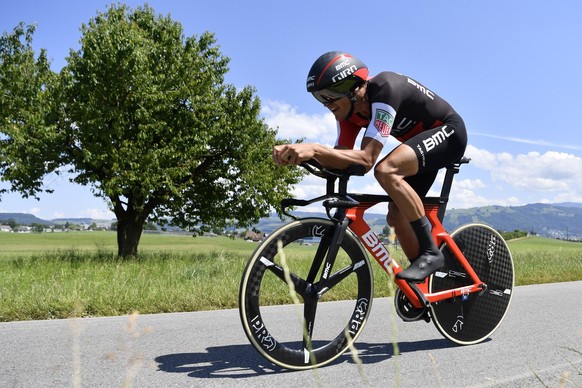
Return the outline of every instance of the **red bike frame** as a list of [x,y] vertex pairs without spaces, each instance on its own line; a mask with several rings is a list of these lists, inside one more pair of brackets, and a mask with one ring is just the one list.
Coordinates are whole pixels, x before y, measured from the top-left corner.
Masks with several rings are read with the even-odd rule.
[[[445,242],[456,259],[462,266],[472,281],[472,285],[431,293],[428,289],[428,279],[416,285],[411,285],[406,281],[392,276],[404,270],[391,255],[365,221],[363,216],[366,210],[380,202],[362,202],[357,206],[346,210],[346,216],[350,221],[349,228],[355,233],[366,248],[388,275],[392,277],[396,284],[412,304],[417,308],[428,307],[427,303],[433,303],[456,297],[460,297],[471,293],[483,291],[484,285],[451,237],[444,228],[438,216],[440,203],[430,203],[430,197],[424,205],[426,215],[432,225],[432,235],[438,247]],[[424,304],[414,288],[420,291],[425,299]]]
[[[466,272],[472,282],[471,285],[429,293],[429,280],[425,279],[422,283],[414,284],[392,276],[404,270],[387,250],[378,237],[364,220],[364,212],[376,204],[390,201],[389,196],[383,195],[354,194],[347,192],[347,185],[350,175],[363,175],[367,172],[362,166],[354,165],[349,169],[341,171],[334,171],[323,168],[318,162],[313,160],[301,164],[312,174],[327,179],[326,195],[309,200],[286,199],[281,202],[283,213],[294,217],[285,211],[290,206],[303,206],[323,200],[328,213],[331,218],[329,211],[335,208],[342,214],[339,219],[347,218],[349,227],[358,237],[369,252],[395,282],[415,308],[425,308],[434,303],[456,297],[462,297],[475,292],[483,292],[487,286],[481,281],[459,248],[444,228],[442,224],[454,175],[459,172],[460,164],[469,163],[470,159],[463,157],[456,162],[446,167],[446,172],[441,191],[440,197],[429,197],[423,199],[425,213],[432,226],[432,236],[438,246],[445,244]],[[337,191],[336,184],[339,180]]]

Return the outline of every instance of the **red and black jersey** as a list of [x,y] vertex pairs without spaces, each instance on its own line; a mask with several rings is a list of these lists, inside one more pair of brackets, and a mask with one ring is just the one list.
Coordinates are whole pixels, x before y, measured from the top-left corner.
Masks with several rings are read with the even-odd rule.
[[369,137],[377,140],[384,144],[390,135],[403,142],[422,132],[440,125],[451,115],[455,114],[454,109],[444,100],[432,91],[410,77],[392,72],[383,72],[368,80],[367,93],[371,108],[371,118],[364,118],[356,114],[352,115],[349,119],[338,122],[338,135],[336,146],[348,148],[353,148],[358,134],[362,128],[367,128],[364,137]]

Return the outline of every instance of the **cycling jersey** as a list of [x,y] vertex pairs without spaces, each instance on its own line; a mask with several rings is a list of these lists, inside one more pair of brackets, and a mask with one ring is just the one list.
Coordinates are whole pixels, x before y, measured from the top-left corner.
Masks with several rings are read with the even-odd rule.
[[353,148],[356,139],[362,127],[366,127],[365,137],[370,137],[384,144],[390,135],[403,142],[428,129],[434,128],[442,124],[446,118],[455,113],[452,107],[443,99],[426,87],[409,77],[392,72],[383,72],[368,80],[367,93],[371,106],[371,118],[366,118],[354,113],[349,119],[338,122],[338,137],[335,146]]
[[435,179],[438,170],[463,157],[467,142],[467,135],[463,120],[446,101],[426,87],[409,77],[391,72],[382,72],[368,81],[367,96],[371,106],[370,119],[355,113],[346,120],[338,121],[338,136],[335,147],[353,149],[355,141],[361,129],[366,128],[364,136],[385,144],[390,135],[415,150],[418,162],[418,173],[414,176],[404,178],[421,197],[427,193]]

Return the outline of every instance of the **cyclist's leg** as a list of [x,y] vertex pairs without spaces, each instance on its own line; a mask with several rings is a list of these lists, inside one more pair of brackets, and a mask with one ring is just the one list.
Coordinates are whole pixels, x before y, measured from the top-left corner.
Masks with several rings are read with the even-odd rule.
[[[403,218],[408,222],[413,233],[409,230],[401,228],[402,233],[398,239],[403,245],[408,247],[410,253],[417,250],[418,255],[411,257],[411,265],[406,271],[399,273],[398,277],[413,281],[421,281],[441,266],[444,262],[444,258],[432,238],[430,224],[424,213],[424,208],[420,196],[404,178],[418,174],[419,163],[415,152],[409,145],[403,144],[398,147],[378,164],[375,169],[375,177],[393,200]],[[412,235],[417,236],[415,240]]]
[[417,238],[419,249],[419,254],[408,269],[398,275],[401,278],[414,281],[421,281],[440,267],[444,261],[442,254],[436,246],[430,232],[430,225],[425,215],[419,195],[404,178],[420,174],[434,173],[449,164],[463,155],[466,145],[466,132],[463,121],[459,116],[455,115],[448,120],[446,124],[421,133],[408,140],[396,149],[378,164],[375,171],[376,177],[382,186],[393,199],[396,205],[409,223]]
[[418,219],[424,215],[424,210],[422,201],[418,195],[404,178],[418,174],[418,163],[416,155],[413,149],[409,146],[405,144],[401,144],[377,164],[374,170],[375,178],[392,199],[405,219],[409,222]]
[[416,236],[409,223],[404,216],[395,203],[390,203],[388,207],[387,223],[390,227],[394,228],[394,232],[398,239],[404,253],[409,258],[415,258],[418,254],[418,241]]
[[[416,258],[419,254],[419,246],[417,237],[409,222],[402,213],[398,207],[394,202],[390,202],[388,209],[389,209],[387,219],[388,225],[394,228],[395,233],[401,243],[405,255],[410,259]],[[420,198],[425,197],[436,178],[437,172],[435,172],[424,174],[418,174],[404,179],[410,185]]]

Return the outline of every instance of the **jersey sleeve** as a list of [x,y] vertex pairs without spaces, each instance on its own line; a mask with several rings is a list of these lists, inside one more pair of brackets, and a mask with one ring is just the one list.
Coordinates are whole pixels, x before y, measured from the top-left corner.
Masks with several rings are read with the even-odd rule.
[[335,146],[337,148],[342,148],[353,149],[358,135],[361,127],[354,123],[350,122],[346,120],[342,120],[337,122],[337,128],[338,134]]
[[372,114],[372,118],[365,132],[364,137],[371,138],[383,144],[384,145],[391,133],[396,115],[396,110],[388,104],[381,102],[375,102],[371,104]]

